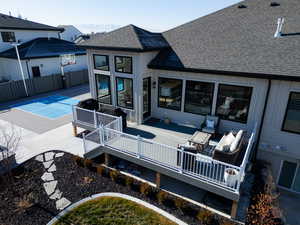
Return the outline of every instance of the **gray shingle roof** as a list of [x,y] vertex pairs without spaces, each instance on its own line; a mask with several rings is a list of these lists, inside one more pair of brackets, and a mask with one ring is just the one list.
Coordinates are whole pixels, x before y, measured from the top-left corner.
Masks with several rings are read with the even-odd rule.
[[65,29],[61,28],[55,27],[42,24],[19,18],[7,15],[0,13],[0,29],[12,29],[31,30],[39,30],[58,31],[62,31]]
[[153,33],[140,28],[133,25],[130,25],[123,27],[108,33],[101,34],[97,34],[93,36],[88,40],[79,45],[86,48],[93,48],[118,50],[139,51],[146,51],[155,49],[159,49],[163,48],[168,47],[168,45],[160,33]]
[[[194,70],[231,71],[245,73],[259,74],[262,76],[267,74],[300,77],[300,4],[299,0],[247,0],[240,3],[195,20],[163,33],[163,36],[171,47],[170,49],[161,51],[158,55],[149,65],[150,68],[189,69]],[[273,38],[277,27],[277,18],[284,17],[286,22],[283,27],[284,36],[280,38]],[[276,1],[281,6],[271,7],[270,3]],[[246,6],[246,8],[237,7],[242,4]]]
[[[86,53],[85,49],[83,49],[77,46],[72,42],[66,41],[61,39],[53,38],[47,39],[49,38],[39,38],[23,43],[18,46],[19,54],[21,59],[45,58],[48,57],[58,57],[63,54],[72,54],[81,55],[86,54]],[[12,58],[16,59],[17,57],[15,49],[16,48],[12,48],[0,53],[0,57],[7,58]]]

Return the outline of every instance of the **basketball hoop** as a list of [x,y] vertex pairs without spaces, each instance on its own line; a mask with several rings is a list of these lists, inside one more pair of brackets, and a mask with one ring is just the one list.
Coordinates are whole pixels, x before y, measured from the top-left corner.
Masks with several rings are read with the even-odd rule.
[[61,66],[66,66],[76,64],[76,58],[75,54],[63,54],[65,55],[61,55]]

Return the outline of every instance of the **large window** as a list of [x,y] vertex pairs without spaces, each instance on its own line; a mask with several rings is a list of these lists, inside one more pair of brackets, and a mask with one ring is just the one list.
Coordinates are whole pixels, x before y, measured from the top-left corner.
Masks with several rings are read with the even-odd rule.
[[243,123],[247,123],[247,120],[250,104],[252,92],[252,88],[250,87],[237,86],[221,84],[219,86],[217,102],[217,115],[222,119],[234,121]]
[[127,73],[132,74],[132,57],[122,56],[115,56],[115,71],[118,72],[123,73]]
[[158,99],[159,107],[171,109],[180,111],[181,109],[182,89],[182,80],[165,78],[159,78],[159,88]]
[[195,81],[186,81],[185,103],[185,107],[184,108],[185,112],[186,112],[203,115],[211,114],[212,105],[214,90],[214,84],[212,83],[201,82]]
[[1,32],[1,34],[3,42],[16,42],[15,33],[13,32]]
[[298,133],[300,134],[300,93],[292,92],[290,95],[285,117],[283,124],[283,130],[286,131]]
[[98,70],[109,71],[109,57],[106,55],[94,55],[94,68]]
[[282,187],[293,190],[293,191],[300,192],[300,165],[296,163],[295,162],[283,161],[280,174],[278,181],[278,185],[279,185]]
[[100,103],[108,104],[112,104],[111,92],[110,76],[97,74],[94,76],[96,76],[97,94],[98,99]]
[[132,109],[133,109],[133,80],[129,78],[124,78],[118,77],[116,78],[117,100],[117,105],[121,107]]

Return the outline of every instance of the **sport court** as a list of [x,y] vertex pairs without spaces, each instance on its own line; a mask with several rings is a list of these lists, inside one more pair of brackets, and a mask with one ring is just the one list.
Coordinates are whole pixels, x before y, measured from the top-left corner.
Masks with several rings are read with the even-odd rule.
[[49,131],[69,123],[72,121],[72,105],[76,105],[80,101],[91,97],[89,91],[89,85],[82,85],[71,88],[60,90],[26,98],[11,102],[8,102],[4,104],[0,104],[0,119],[14,124],[25,129],[33,132],[39,134]]
[[79,100],[66,96],[58,95],[51,95],[53,96],[49,96],[19,103],[11,106],[11,108],[13,108],[25,111],[33,114],[51,119],[56,119],[61,117],[72,113],[72,106],[78,104]]

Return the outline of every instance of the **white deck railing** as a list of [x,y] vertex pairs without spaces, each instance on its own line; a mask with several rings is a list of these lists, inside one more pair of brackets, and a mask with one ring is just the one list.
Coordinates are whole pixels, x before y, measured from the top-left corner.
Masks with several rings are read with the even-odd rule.
[[[114,120],[108,123],[102,123],[97,120],[97,129],[87,135],[83,136],[85,154],[101,146],[105,146],[111,149],[131,156],[165,168],[188,176],[195,179],[201,180],[204,182],[219,186],[233,192],[239,192],[239,190],[241,183],[244,179],[246,168],[256,137],[256,126],[250,137],[241,166],[240,167],[216,160],[210,157],[200,154],[190,153],[174,147],[162,144],[142,138],[139,136],[130,135],[122,132],[122,119],[117,117]],[[229,170],[229,169],[235,172],[236,176],[230,180],[225,178],[225,171]],[[92,110],[90,114],[94,116],[94,112]],[[104,119],[106,114],[101,115]]]

